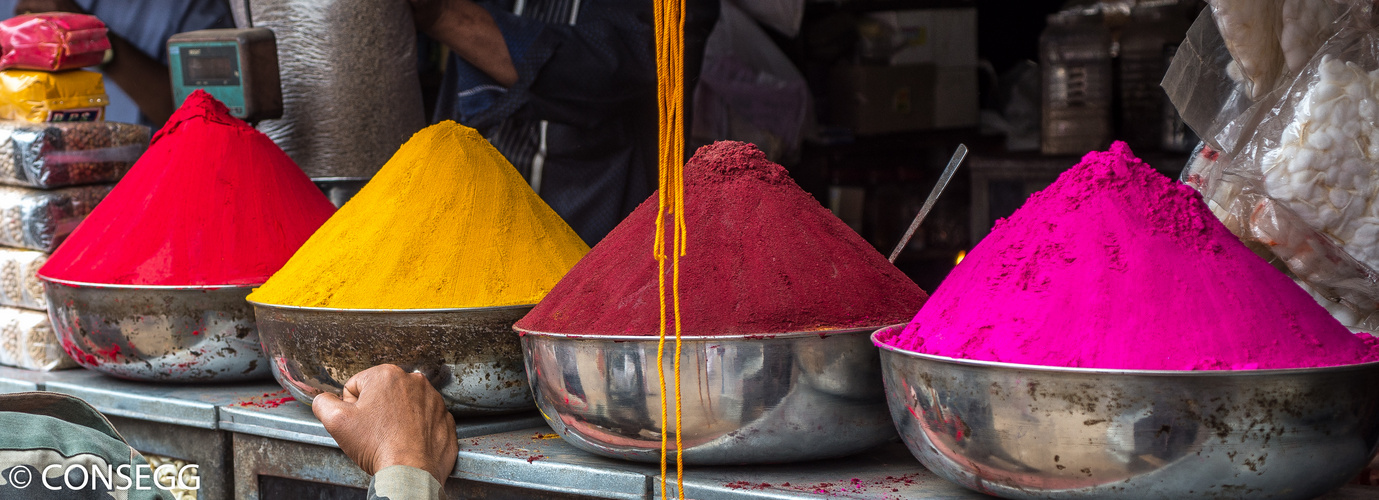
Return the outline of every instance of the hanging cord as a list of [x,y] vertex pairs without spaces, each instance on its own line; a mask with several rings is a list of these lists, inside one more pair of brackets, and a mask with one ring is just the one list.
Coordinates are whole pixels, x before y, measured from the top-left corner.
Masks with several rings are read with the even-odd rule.
[[[654,0],[658,92],[659,140],[659,191],[656,230],[653,252],[658,264],[659,320],[659,337],[657,353],[657,368],[660,386],[661,422],[662,426],[660,456],[662,497],[666,497],[668,449],[666,426],[668,415],[664,358],[667,333],[668,311],[673,315],[674,355],[673,372],[675,419],[675,438],[678,499],[684,500],[681,381],[680,370],[682,328],[679,291],[680,257],[685,255],[687,234],[684,215],[684,193],[683,170],[684,165],[683,66],[683,36],[684,0]],[[670,300],[667,305],[666,282],[667,258],[672,272]],[[670,245],[667,253],[665,217],[671,216]]]

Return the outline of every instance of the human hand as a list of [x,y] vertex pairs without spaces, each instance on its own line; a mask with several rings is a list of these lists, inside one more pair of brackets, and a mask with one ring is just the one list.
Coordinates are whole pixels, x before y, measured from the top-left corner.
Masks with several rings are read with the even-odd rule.
[[73,0],[21,0],[16,3],[13,14],[20,15],[32,13],[53,12],[65,12],[86,14],[86,11],[82,8]]
[[404,465],[418,468],[431,473],[442,485],[453,468],[458,449],[454,418],[447,411],[442,397],[421,374],[405,372],[396,365],[386,364],[367,369],[350,378],[345,385],[342,398],[331,393],[323,393],[315,397],[312,404],[312,410],[346,455],[370,475],[392,465]]

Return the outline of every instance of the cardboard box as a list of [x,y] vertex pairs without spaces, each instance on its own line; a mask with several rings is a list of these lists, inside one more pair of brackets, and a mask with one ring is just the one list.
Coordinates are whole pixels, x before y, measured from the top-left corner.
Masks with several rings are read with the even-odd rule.
[[977,40],[977,8],[941,8],[898,11],[872,12],[867,15],[869,19],[886,26],[894,33],[893,42],[900,49],[890,57],[890,65],[935,64],[941,66],[974,66],[978,63]]
[[868,135],[895,132],[974,126],[977,122],[977,75],[975,66],[942,66],[931,64],[897,66],[876,66],[842,65],[834,68],[830,80],[829,95],[831,124],[851,128],[856,135]]
[[934,115],[932,124],[934,128],[957,128],[977,126],[979,118],[978,72],[976,66],[940,66],[936,67],[935,80]]

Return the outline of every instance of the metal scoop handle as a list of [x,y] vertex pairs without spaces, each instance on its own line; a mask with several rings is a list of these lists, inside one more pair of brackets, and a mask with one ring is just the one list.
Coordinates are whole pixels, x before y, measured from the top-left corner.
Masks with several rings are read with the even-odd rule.
[[932,209],[937,199],[948,183],[966,156],[968,149],[964,144],[959,144],[938,181],[929,195],[921,209],[912,222],[897,246],[893,250],[887,259],[893,264],[900,253],[906,246],[916,231]]

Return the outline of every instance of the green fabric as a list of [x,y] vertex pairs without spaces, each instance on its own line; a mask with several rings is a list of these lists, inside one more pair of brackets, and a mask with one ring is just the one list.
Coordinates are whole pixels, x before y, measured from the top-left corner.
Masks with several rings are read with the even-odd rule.
[[[20,393],[0,395],[0,459],[0,500],[57,498],[66,499],[173,499],[169,493],[155,487],[145,459],[125,443],[107,419],[88,404],[74,397],[53,393]],[[127,477],[135,476],[134,467],[141,465],[148,474],[139,482],[150,489],[120,489],[120,485],[128,485],[130,480],[117,477],[122,465]],[[60,466],[47,472],[47,477],[40,477],[51,464]],[[93,469],[109,480],[90,476]],[[65,486],[68,482],[82,488],[74,490]],[[64,478],[62,472],[78,465]]]

